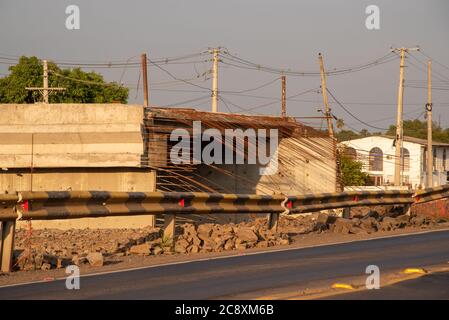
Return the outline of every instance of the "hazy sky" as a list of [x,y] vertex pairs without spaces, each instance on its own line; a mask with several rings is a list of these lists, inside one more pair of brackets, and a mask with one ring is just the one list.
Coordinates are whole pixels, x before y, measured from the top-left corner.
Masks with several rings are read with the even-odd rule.
[[[317,53],[323,53],[326,69],[338,68],[362,64],[388,54],[391,47],[420,45],[424,52],[449,67],[449,1],[442,0],[416,1],[344,0],[338,1],[228,0],[224,1],[204,0],[123,1],[109,0],[42,0],[38,1],[0,0],[0,57],[32,55],[57,61],[107,61],[122,60],[139,61],[139,54],[146,51],[150,58],[168,57],[200,52],[210,47],[221,46],[238,56],[264,65],[295,70],[319,71]],[[399,60],[395,60],[376,67],[344,75],[328,76],[328,87],[343,104],[357,117],[382,129],[395,121]],[[152,84],[171,80],[167,75],[154,67],[149,67],[151,105],[168,105],[209,95],[207,91],[189,85],[165,86]],[[274,74],[242,69],[222,64],[220,68],[219,80],[220,90],[239,91],[256,87],[278,77]],[[280,81],[259,90],[248,92],[251,97],[223,93],[223,98],[243,108],[252,108],[280,97]],[[142,90],[136,91],[139,75],[139,68],[116,69],[96,69],[109,81],[121,81],[131,87],[129,103],[142,103]],[[321,95],[316,92],[308,92],[287,103],[288,114],[295,116],[317,116],[322,104]],[[414,119],[420,115],[426,101],[426,89],[405,88],[405,118]],[[433,90],[435,120],[440,116],[442,125],[449,126],[449,90]],[[189,78],[210,69],[210,62],[163,66],[179,78]],[[287,77],[287,96],[320,86],[320,77]],[[425,66],[412,58],[407,58],[406,80],[426,80]],[[365,26],[365,7],[376,4],[380,9],[380,30],[368,30]],[[72,3],[80,7],[80,30],[66,30],[66,7]],[[334,114],[344,119],[348,126],[358,129],[369,128],[352,118],[333,102],[331,106]],[[449,70],[434,62],[434,69],[443,87],[449,82]],[[280,114],[280,103],[252,111],[260,113]],[[185,104],[205,110],[210,110],[210,99]],[[194,82],[202,87],[210,87],[212,81],[208,78]],[[0,60],[0,77],[8,73],[5,60]],[[413,53],[414,57],[424,62],[428,59],[420,53]],[[228,112],[226,106],[220,101],[219,111]],[[232,112],[242,112],[237,107],[228,104]],[[194,92],[164,91],[160,90],[186,90]],[[204,56],[199,60],[205,60],[210,57]]]

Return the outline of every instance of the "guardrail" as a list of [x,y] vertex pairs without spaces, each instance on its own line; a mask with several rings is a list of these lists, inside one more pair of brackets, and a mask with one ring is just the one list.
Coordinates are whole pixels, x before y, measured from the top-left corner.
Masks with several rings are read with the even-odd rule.
[[349,191],[338,193],[329,193],[313,194],[297,196],[288,196],[288,207],[290,213],[302,213],[339,208],[347,208],[359,206],[385,205],[388,204],[402,204],[406,205],[414,202],[412,191],[402,190],[381,190],[377,191]]
[[164,235],[173,239],[175,232],[175,219],[178,214],[225,214],[248,213],[268,213],[268,229],[277,230],[279,214],[284,213],[302,213],[339,208],[345,208],[348,216],[350,207],[395,204],[410,206],[414,203],[421,203],[449,197],[449,185],[445,185],[413,192],[404,190],[366,191],[350,191],[338,193],[327,193],[292,196],[275,195],[271,196],[207,193],[149,192],[117,192],[91,191],[20,192],[16,194],[0,194],[0,220],[2,224],[2,233],[0,247],[0,257],[1,271],[9,272],[11,268],[16,220],[36,220],[67,219],[119,216],[146,215],[164,215]]
[[449,184],[448,184],[446,185],[445,185],[419,190],[414,194],[414,202],[417,203],[423,203],[427,202],[441,199],[449,197]]

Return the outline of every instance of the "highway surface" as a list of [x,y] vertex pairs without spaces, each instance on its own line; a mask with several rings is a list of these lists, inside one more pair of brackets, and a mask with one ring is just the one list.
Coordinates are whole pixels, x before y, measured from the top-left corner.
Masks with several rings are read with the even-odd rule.
[[381,273],[399,268],[414,267],[445,263],[449,262],[449,230],[418,234],[298,249],[291,249],[200,261],[158,266],[82,277],[80,290],[66,290],[65,279],[42,283],[36,283],[0,288],[0,299],[211,299],[267,289],[280,288],[298,284],[312,283],[316,281],[351,276],[363,275],[367,265],[374,264],[380,267]]

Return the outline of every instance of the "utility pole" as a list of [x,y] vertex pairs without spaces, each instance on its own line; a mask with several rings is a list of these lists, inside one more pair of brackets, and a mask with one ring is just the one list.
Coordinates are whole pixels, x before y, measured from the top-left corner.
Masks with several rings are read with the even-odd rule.
[[148,107],[148,101],[149,103],[148,96],[148,91],[147,72],[147,57],[146,53],[143,53],[141,56],[141,63],[143,78],[143,90],[144,106],[147,107]]
[[43,97],[43,102],[47,104],[49,103],[49,93],[52,91],[62,91],[66,89],[64,88],[56,87],[50,88],[48,85],[48,62],[47,60],[43,60],[43,86],[42,88],[36,87],[28,87],[24,88],[27,90],[34,91],[42,91]]
[[427,80],[428,84],[427,88],[428,100],[426,105],[427,117],[427,187],[433,187],[433,157],[432,134],[432,104],[431,81],[431,59],[428,62],[428,69]]
[[43,101],[48,104],[49,101],[48,96],[48,64],[47,60],[43,60]]
[[395,52],[400,51],[400,71],[398,91],[397,108],[396,136],[395,139],[395,160],[394,181],[394,185],[398,186],[402,186],[401,172],[401,168],[403,153],[401,152],[403,147],[403,103],[404,83],[404,79],[405,57],[406,52],[419,50],[419,48],[399,48],[391,50]]
[[217,112],[218,110],[218,60],[219,48],[214,48],[213,51],[213,67],[212,92],[212,112]]
[[334,133],[331,115],[331,111],[329,107],[327,94],[326,79],[325,71],[324,67],[323,58],[320,52],[318,56],[320,66],[321,84],[321,89],[323,97],[323,101],[325,108],[325,114],[328,128],[329,136],[333,138],[334,137]]
[[282,88],[282,97],[281,112],[281,116],[285,118],[286,116],[286,76],[284,75],[281,76]]

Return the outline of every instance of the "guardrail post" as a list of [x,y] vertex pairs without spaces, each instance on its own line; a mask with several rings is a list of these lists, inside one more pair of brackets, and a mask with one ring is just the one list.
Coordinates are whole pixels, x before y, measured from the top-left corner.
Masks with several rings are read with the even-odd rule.
[[411,204],[407,204],[404,206],[403,213],[406,215],[410,216],[411,214]]
[[156,225],[156,215],[149,215],[149,226],[154,228]]
[[175,214],[164,214],[164,232],[163,234],[165,239],[170,239],[172,247],[174,246],[175,227],[176,217],[175,219]]
[[351,208],[349,207],[344,207],[343,209],[342,218],[349,219],[351,215]]
[[1,272],[10,272],[12,265],[14,245],[15,227],[16,223],[14,219],[13,221],[2,221],[1,226],[1,233],[0,252],[0,256]]
[[278,223],[279,219],[279,213],[272,213],[268,214],[268,228],[270,231],[277,232]]

